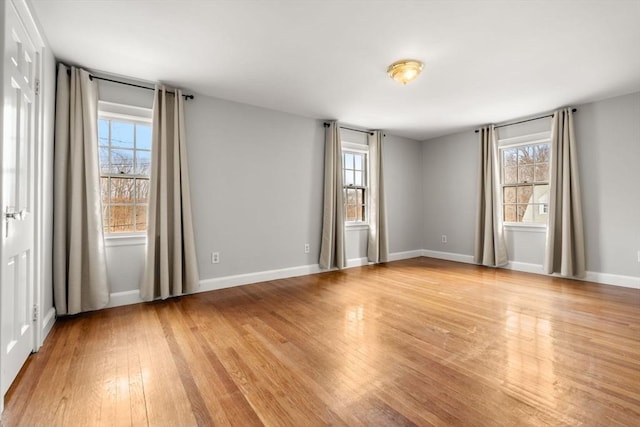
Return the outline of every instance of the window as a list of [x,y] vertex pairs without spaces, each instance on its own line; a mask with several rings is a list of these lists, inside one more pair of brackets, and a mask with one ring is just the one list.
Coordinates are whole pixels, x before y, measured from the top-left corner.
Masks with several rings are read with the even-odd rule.
[[145,231],[147,227],[147,212],[150,183],[151,149],[151,126],[149,118],[137,115],[115,114],[100,109],[98,124],[98,137],[104,229],[105,233],[132,233]]
[[547,139],[533,143],[514,145],[506,145],[500,148],[503,201],[503,218],[505,222],[518,223],[546,224],[548,215],[549,191],[549,173],[550,145]]
[[343,174],[344,196],[345,222],[350,223],[365,223],[368,219],[367,207],[368,207],[367,199],[368,195],[367,190],[367,155],[366,150],[358,149],[347,149],[343,148]]

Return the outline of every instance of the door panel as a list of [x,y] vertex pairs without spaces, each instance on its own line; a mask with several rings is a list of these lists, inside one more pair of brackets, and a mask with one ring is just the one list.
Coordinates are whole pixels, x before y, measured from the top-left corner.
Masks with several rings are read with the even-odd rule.
[[38,74],[38,55],[12,2],[7,1],[5,15],[4,78],[2,161],[2,200],[1,235],[0,239],[2,300],[1,329],[1,387],[3,397],[33,348],[33,280],[34,229],[35,225],[33,212],[34,196],[34,153],[36,145],[36,135],[34,111],[36,102],[35,87]]

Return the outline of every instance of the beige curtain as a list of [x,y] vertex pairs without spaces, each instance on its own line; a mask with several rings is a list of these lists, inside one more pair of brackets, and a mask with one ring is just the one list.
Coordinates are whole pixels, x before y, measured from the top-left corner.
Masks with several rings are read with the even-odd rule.
[[110,295],[107,277],[103,230],[98,153],[97,111],[98,101],[97,83],[92,81],[87,71],[59,64],[57,79],[54,156],[54,181],[53,278],[55,307],[58,315],[68,315],[103,308],[108,304]]
[[329,122],[325,130],[325,154],[324,177],[324,196],[322,236],[320,258],[319,263],[321,268],[327,269],[334,268],[343,269],[346,265],[344,219],[344,200],[342,154],[340,131],[337,121]]
[[548,226],[544,269],[547,274],[558,273],[564,276],[584,277],[585,273],[585,256],[582,213],[575,138],[572,109],[568,108],[554,112],[552,121],[550,185]]
[[382,149],[383,143],[383,133],[380,131],[375,131],[368,136],[369,154],[369,179],[370,201],[369,224],[368,249],[368,260],[375,263],[388,261],[389,252],[388,247],[388,237],[386,211],[386,207],[384,194],[383,163]]
[[501,192],[499,182],[499,166],[495,127],[492,125],[479,130],[480,140],[480,159],[478,183],[477,210],[474,259],[475,262],[486,266],[497,267],[506,265],[508,261],[503,232],[501,212],[502,212],[501,199]]
[[162,86],[156,88],[153,108],[151,184],[149,199],[146,262],[140,294],[142,298],[147,301],[156,298],[166,298],[192,292],[198,288],[199,284],[192,220],[187,160],[183,100],[182,92],[178,90],[172,93]]

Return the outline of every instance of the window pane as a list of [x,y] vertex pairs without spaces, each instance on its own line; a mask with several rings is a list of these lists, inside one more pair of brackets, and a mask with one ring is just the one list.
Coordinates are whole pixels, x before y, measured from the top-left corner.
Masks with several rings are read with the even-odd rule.
[[104,205],[108,205],[109,201],[109,178],[107,177],[101,177],[100,180],[101,194],[102,204]]
[[523,220],[524,220],[527,208],[527,205],[522,205],[518,204],[517,206],[516,204],[517,218],[517,222],[523,222]]
[[533,182],[534,169],[534,165],[523,165],[518,168],[518,182],[523,183]]
[[534,178],[535,182],[548,182],[549,180],[549,164],[547,163],[537,163],[535,166],[535,174]]
[[110,203],[134,203],[134,178],[111,178],[111,198]]
[[144,175],[150,175],[151,167],[151,155],[150,151],[140,151],[136,150],[136,169],[134,173]]
[[134,231],[133,218],[133,205],[112,205],[110,209],[111,215],[111,219],[110,223],[112,232],[129,232]]
[[145,231],[147,228],[147,206],[145,205],[137,205],[136,208],[136,231]]
[[354,171],[350,170],[345,170],[344,175],[344,185],[354,185]]
[[111,173],[124,174],[133,174],[134,170],[133,165],[133,150],[117,149],[111,149]]
[[355,171],[355,174],[354,185],[361,186],[363,186],[363,176],[362,172],[358,171]]
[[98,122],[98,133],[99,145],[108,145],[109,131],[109,121],[104,119],[99,119]]
[[516,187],[505,187],[503,190],[503,202],[508,204],[509,203],[515,203],[516,201]]
[[354,169],[354,158],[353,154],[349,153],[344,153],[344,163],[343,167],[346,169]]
[[101,174],[105,174],[110,172],[109,156],[109,149],[106,147],[100,147],[99,150],[99,154],[100,172]]
[[103,230],[106,234],[107,233],[111,231],[109,225],[109,205],[107,204],[103,204],[102,210],[103,218]]
[[149,195],[149,187],[150,183],[149,179],[136,179],[136,199],[138,203],[147,203]]
[[533,221],[537,223],[545,223],[547,222],[548,214],[548,205],[544,204],[535,204],[534,207],[533,212],[534,210],[534,216]]
[[524,147],[520,147],[518,150],[518,157],[519,165],[533,164],[534,153],[534,149],[533,146],[526,146]]
[[539,144],[534,147],[535,159],[536,163],[547,162],[549,161],[550,145],[548,144]]
[[533,187],[531,186],[518,186],[517,189],[517,203],[530,203],[532,194],[533,192]]
[[534,187],[533,196],[534,194],[533,201],[535,203],[541,203],[545,204],[549,202],[549,185],[537,185]]
[[504,206],[504,221],[509,222],[515,222],[517,221],[516,210],[516,205],[514,204],[508,204]]
[[517,179],[517,167],[506,167],[504,170],[504,183],[507,184],[515,184],[518,182]]
[[151,126],[143,124],[136,124],[136,149],[142,149],[151,150]]
[[134,127],[133,123],[120,122],[116,121],[111,121],[111,143],[113,147],[124,147],[133,149]]
[[363,156],[361,155],[354,155],[355,166],[354,169],[358,170],[362,170],[363,168],[363,164],[362,166],[363,160]]
[[517,150],[518,149],[515,148],[511,149],[507,149],[503,150],[503,165],[506,167],[514,167],[514,169],[517,165]]

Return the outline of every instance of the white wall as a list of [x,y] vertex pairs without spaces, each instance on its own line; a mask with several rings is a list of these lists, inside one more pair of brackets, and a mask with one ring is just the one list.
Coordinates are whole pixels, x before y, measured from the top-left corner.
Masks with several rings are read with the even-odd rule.
[[[640,92],[575,107],[579,110],[574,115],[583,199],[588,279],[609,283],[640,286],[640,265],[637,258],[640,246],[640,169],[637,164],[640,159]],[[469,260],[473,254],[478,143],[478,136],[472,130],[423,142],[423,168],[425,212],[424,221],[424,250],[456,254],[458,258]],[[506,234],[509,257],[515,267],[540,272],[544,253],[545,234],[529,230],[508,230]],[[549,129],[549,119],[500,129],[500,137],[504,138]],[[448,234],[448,244],[442,244],[440,240],[442,234]]]

